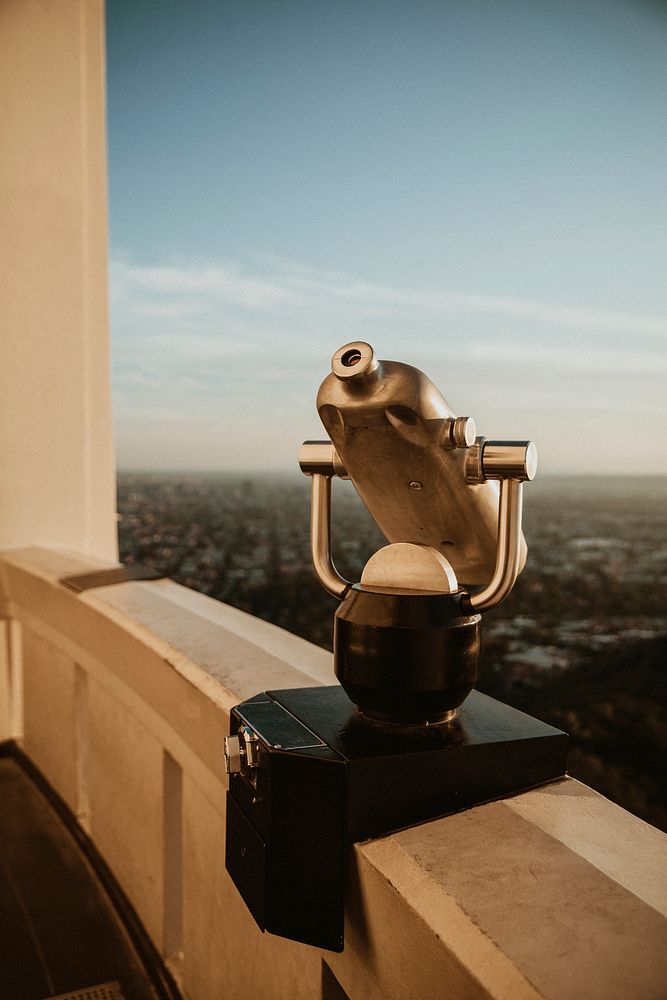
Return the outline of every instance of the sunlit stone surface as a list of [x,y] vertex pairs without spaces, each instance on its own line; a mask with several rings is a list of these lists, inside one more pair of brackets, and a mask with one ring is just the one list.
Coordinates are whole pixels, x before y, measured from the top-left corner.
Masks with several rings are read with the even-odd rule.
[[206,1000],[247,991],[266,998],[330,998],[335,981],[352,998],[410,998],[421,996],[520,998],[662,998],[667,975],[667,837],[571,779],[354,847],[349,886],[345,951],[338,956],[260,933],[224,871],[225,778],[221,751],[231,706],[266,688],[306,686],[333,681],[329,654],[266,623],[166,581],[124,583],[75,595],[57,582],[62,575],[97,568],[100,562],[47,550],[8,551],[0,561],[4,623],[1,684],[12,700],[2,736],[22,737],[26,750],[87,826],[189,995]]

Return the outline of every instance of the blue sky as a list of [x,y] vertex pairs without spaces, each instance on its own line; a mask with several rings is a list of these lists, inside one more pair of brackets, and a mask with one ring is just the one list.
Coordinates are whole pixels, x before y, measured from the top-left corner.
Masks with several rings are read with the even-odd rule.
[[542,472],[666,472],[667,204],[667,8],[658,3],[479,0],[448,2],[240,0],[107,0],[112,330],[118,463],[121,468],[238,469],[293,467],[299,441],[323,435],[313,401],[334,349],[353,338],[369,340],[381,356],[423,367],[460,414],[472,414],[486,437],[531,437],[538,443]]

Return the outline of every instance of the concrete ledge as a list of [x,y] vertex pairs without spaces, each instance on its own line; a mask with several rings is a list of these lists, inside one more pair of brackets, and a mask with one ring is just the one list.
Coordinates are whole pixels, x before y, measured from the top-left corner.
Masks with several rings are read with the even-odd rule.
[[1,736],[22,738],[25,749],[89,830],[191,998],[252,995],[264,998],[333,998],[336,980],[350,998],[483,997],[506,998],[664,998],[667,979],[667,837],[571,779],[354,847],[344,954],[334,955],[259,933],[224,871],[224,773],[221,747],[231,705],[263,689],[332,683],[331,655],[277,628],[168,581],[128,582],[75,595],[57,583],[62,575],[99,568],[99,561],[45,549],[6,552],[0,559],[0,692],[6,703],[0,714]]

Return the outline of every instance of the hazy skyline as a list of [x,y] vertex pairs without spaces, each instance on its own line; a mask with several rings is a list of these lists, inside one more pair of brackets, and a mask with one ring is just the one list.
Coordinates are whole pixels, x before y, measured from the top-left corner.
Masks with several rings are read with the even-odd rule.
[[667,15],[651,3],[457,3],[329,2],[107,2],[112,321],[115,405],[119,468],[195,469],[290,468],[302,438],[324,436],[313,402],[334,350],[349,339],[368,339],[380,355],[423,367],[460,414],[475,415],[480,432],[492,437],[532,437],[538,444],[542,472],[667,472],[666,382],[667,288],[665,265]]

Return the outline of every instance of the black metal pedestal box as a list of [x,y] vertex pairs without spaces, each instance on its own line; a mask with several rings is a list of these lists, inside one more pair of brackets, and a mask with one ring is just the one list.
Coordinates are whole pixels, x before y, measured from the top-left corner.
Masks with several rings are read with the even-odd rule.
[[239,705],[232,711],[231,732],[251,731],[257,750],[254,766],[230,775],[227,821],[226,867],[261,929],[338,952],[343,948],[346,853],[350,844],[550,781],[565,774],[568,737],[564,733],[473,690],[450,728],[430,727],[414,734],[377,731],[362,722],[341,687],[335,686],[266,692]]

